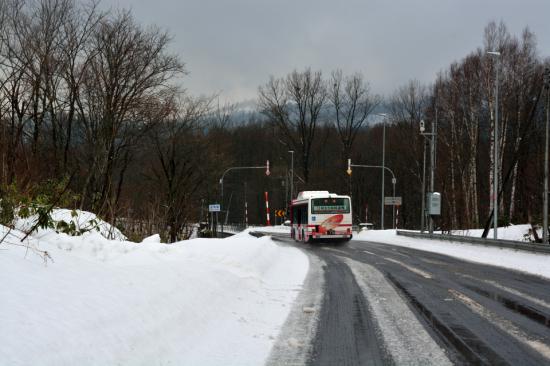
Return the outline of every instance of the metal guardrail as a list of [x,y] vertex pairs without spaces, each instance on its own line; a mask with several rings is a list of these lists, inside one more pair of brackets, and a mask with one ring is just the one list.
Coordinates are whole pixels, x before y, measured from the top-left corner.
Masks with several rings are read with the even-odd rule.
[[550,245],[548,245],[508,240],[498,240],[466,236],[442,234],[432,234],[409,231],[397,230],[397,235],[408,236],[408,237],[428,239],[450,241],[494,247],[505,248],[540,253],[550,254]]

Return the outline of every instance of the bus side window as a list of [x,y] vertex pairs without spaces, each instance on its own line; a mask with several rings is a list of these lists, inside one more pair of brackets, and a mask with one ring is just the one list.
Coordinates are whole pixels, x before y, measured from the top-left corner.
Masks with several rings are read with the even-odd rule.
[[302,212],[302,223],[303,225],[307,225],[308,221],[308,213],[307,206],[303,206],[301,210]]

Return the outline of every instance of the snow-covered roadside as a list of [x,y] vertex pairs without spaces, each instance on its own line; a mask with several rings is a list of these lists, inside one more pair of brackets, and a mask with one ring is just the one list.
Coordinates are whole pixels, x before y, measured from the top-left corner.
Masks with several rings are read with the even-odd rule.
[[[499,239],[519,241],[523,241],[525,235],[529,235],[529,232],[532,226],[528,224],[520,224],[518,225],[512,225],[504,227],[499,227],[497,233]],[[469,229],[467,230],[456,230],[452,231],[452,235],[466,236],[481,237],[484,229]],[[494,238],[493,229],[490,229],[488,233],[488,238]],[[539,234],[542,235],[540,231],[539,230]]]
[[258,231],[266,233],[290,234],[290,228],[289,226],[279,225],[274,225],[272,226],[251,226],[246,229],[247,232],[252,231]]
[[473,262],[499,266],[550,278],[550,255],[511,250],[485,246],[438,240],[411,238],[397,235],[395,230],[371,230],[367,231],[363,231],[354,236],[353,240],[358,240],[371,241],[407,247],[451,256]]
[[[28,243],[47,251],[53,260],[44,265],[44,259],[22,247],[0,243],[0,360],[7,365],[169,365],[260,365],[265,361],[300,289],[308,270],[308,258],[297,249],[277,246],[267,237],[256,239],[244,233],[225,239],[196,239],[169,245],[148,241],[140,244],[107,240],[94,231],[78,238],[43,231],[38,238],[31,237]],[[5,239],[15,244],[23,234],[15,230]],[[7,231],[0,226],[0,236]]]

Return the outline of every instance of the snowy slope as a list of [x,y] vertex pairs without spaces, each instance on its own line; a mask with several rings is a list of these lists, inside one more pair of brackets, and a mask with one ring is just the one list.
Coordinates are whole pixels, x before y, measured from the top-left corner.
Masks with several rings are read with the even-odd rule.
[[[31,237],[26,244],[47,251],[53,260],[45,264],[43,259],[24,247],[14,246],[23,234],[14,230],[0,246],[0,356],[1,364],[12,365],[259,365],[264,362],[302,284],[308,269],[308,258],[297,249],[276,246],[269,238],[257,239],[244,234],[225,239],[197,239],[170,245],[160,244],[152,240],[140,244],[108,240],[95,232],[82,237],[71,237],[50,232],[40,234],[40,240]],[[5,233],[7,229],[1,226],[0,233]]]

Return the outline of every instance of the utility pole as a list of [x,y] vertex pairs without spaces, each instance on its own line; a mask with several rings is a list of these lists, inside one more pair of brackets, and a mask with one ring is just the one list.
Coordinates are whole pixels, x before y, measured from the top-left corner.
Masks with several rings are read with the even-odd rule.
[[428,140],[424,138],[423,161],[422,186],[421,211],[421,232],[422,234],[425,230],[426,206],[425,208],[426,202],[426,191],[425,187],[426,173],[426,150],[428,142]]
[[[430,189],[431,193],[435,193],[435,176],[436,154],[436,150],[437,128],[438,117],[437,112],[437,103],[436,105],[435,115],[435,119],[432,125],[431,148],[430,179]],[[433,217],[434,216],[430,215],[429,222],[429,233],[433,235],[434,226]]]
[[287,152],[291,153],[291,170],[290,189],[290,203],[292,202],[293,198],[294,178],[293,180],[294,174],[294,150],[290,150]]
[[494,150],[493,154],[494,158],[493,181],[493,217],[494,235],[494,239],[497,240],[498,218],[498,164],[499,166],[498,159],[498,110],[499,82],[500,52],[494,51],[490,51],[486,53],[497,56],[496,69],[495,96],[495,110],[494,133]]
[[[430,197],[433,197],[435,186],[435,175],[436,153],[436,147],[437,125],[437,109],[436,112],[436,117],[432,124],[432,132],[430,133],[425,132],[425,124],[423,120],[420,121],[420,134],[427,140],[429,140],[430,146]],[[431,213],[429,216],[429,233],[433,235],[433,219]],[[430,207],[425,210],[430,212]],[[424,196],[423,199],[427,199]]]

